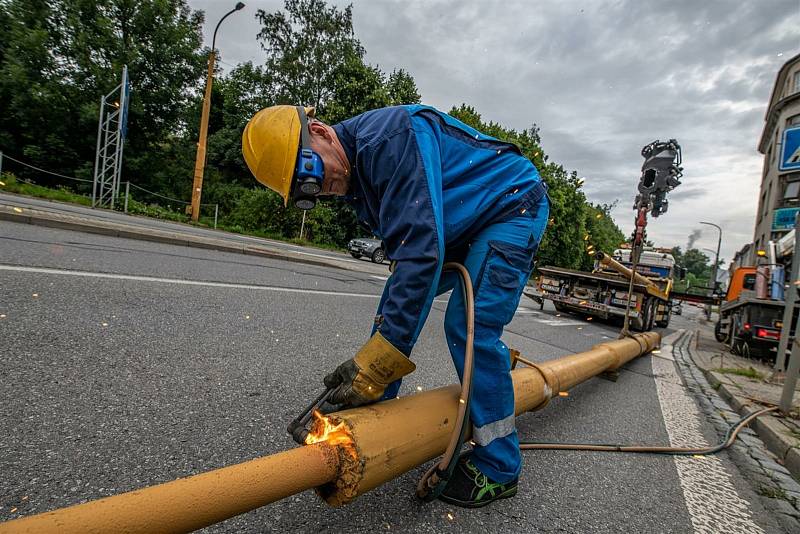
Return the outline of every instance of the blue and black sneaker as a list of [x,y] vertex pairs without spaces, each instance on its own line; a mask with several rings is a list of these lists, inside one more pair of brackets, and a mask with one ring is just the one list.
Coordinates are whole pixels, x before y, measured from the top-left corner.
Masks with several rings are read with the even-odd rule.
[[453,473],[452,477],[443,492],[439,495],[439,499],[459,507],[470,508],[477,508],[482,507],[500,499],[513,497],[517,494],[518,478],[503,484],[494,482],[481,472],[471,461],[468,455],[460,460]]

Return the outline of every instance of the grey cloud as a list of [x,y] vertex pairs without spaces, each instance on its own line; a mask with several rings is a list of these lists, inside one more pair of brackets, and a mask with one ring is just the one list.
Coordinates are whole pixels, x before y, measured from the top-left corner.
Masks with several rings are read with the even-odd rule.
[[[684,147],[685,183],[672,194],[669,212],[651,223],[648,234],[661,246],[681,245],[701,217],[724,224],[723,255],[728,257],[752,236],[762,157],[755,150],[775,75],[782,63],[800,50],[800,9],[796,0],[773,0],[756,2],[675,0],[668,2],[635,0],[563,1],[362,0],[353,2],[355,32],[367,50],[367,60],[387,71],[400,67],[413,73],[425,102],[446,110],[465,101],[487,118],[518,129],[539,124],[545,150],[556,161],[586,177],[585,191],[592,202],[620,201],[613,215],[626,233],[632,231],[632,205],[641,165],[640,147],[655,139],[677,138]],[[228,19],[218,41],[226,62],[264,59],[254,38],[259,28],[252,17],[258,7],[270,11],[281,8],[281,0],[248,1],[247,12]],[[206,37],[228,6],[222,1],[188,0],[193,9],[209,9]]]

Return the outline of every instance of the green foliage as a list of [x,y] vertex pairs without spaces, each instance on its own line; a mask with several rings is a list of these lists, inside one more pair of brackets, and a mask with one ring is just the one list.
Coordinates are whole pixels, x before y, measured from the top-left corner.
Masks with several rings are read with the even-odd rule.
[[3,173],[0,179],[0,192],[7,192],[65,202],[87,205],[91,206],[91,198],[87,196],[80,194],[65,186],[60,186],[56,188],[51,188],[23,181],[17,178],[14,174],[8,173]]
[[[531,160],[548,186],[548,194],[550,198],[550,222],[539,249],[537,262],[541,265],[554,265],[572,268],[591,268],[592,260],[586,250],[587,244],[593,244],[596,250],[612,250],[624,241],[624,236],[609,214],[613,206],[589,204],[581,188],[583,182],[575,172],[569,173],[560,165],[551,162],[542,149],[538,126],[534,125],[520,132],[506,128],[494,122],[484,122],[476,109],[463,103],[448,112],[466,124],[498,139],[516,144],[524,156]],[[597,213],[603,215],[598,220]]]
[[128,204],[128,213],[138,215],[142,215],[154,218],[179,222],[190,222],[190,217],[184,213],[177,212],[153,203],[149,204],[137,201],[129,197]]
[[[594,251],[602,251],[607,253],[611,253],[626,241],[626,237],[614,222],[610,212],[614,208],[614,204],[596,204],[588,203],[585,208],[585,226],[588,237],[586,243],[592,245]],[[590,270],[593,266],[594,261],[591,254],[585,254],[581,269]]]
[[395,69],[386,82],[386,90],[388,94],[390,105],[399,105],[416,104],[421,102],[421,96],[418,91],[414,78],[408,73],[402,69]]
[[[201,48],[202,12],[189,10],[187,0],[0,0],[0,150],[34,165],[68,175],[91,179],[96,141],[99,97],[117,85],[122,67],[127,63],[131,82],[131,100],[123,165],[123,179],[165,196],[189,201],[205,80],[203,74],[209,50]],[[265,65],[239,64],[223,76],[219,69],[213,83],[202,203],[219,204],[219,228],[275,238],[299,240],[302,211],[285,206],[278,195],[257,185],[241,157],[241,135],[247,120],[261,108],[280,103],[315,105],[318,117],[332,124],[368,110],[385,106],[418,103],[422,100],[412,74],[395,67],[390,74],[364,61],[365,51],[353,30],[352,7],[329,6],[324,0],[284,0],[284,9],[271,13],[259,9],[256,17],[262,27],[256,39],[266,53]],[[488,134],[516,144],[535,165],[550,188],[551,221],[540,250],[540,263],[579,268],[591,265],[585,246],[592,244],[597,249],[614,249],[624,238],[609,215],[610,206],[588,204],[577,175],[547,160],[536,125],[518,132],[494,122],[485,122],[474,108],[464,104],[450,110],[455,117]],[[336,200],[323,200],[306,217],[303,242],[342,248],[350,238],[363,234],[352,210]],[[62,181],[20,169],[19,176],[38,185],[11,178],[4,190],[88,204],[88,199],[69,189],[52,189]],[[185,222],[185,212],[172,210],[166,201],[135,192],[127,207],[132,213]]]
[[714,371],[723,374],[729,374],[741,376],[757,380],[761,380],[764,378],[763,374],[758,371],[752,367],[746,368],[722,368],[714,369]]
[[[118,84],[123,65],[127,64],[132,88],[123,173],[134,182],[152,187],[152,169],[160,168],[163,140],[180,126],[188,96],[202,73],[204,56],[200,52],[202,14],[190,12],[184,0],[32,0],[8,0],[3,6],[8,18],[4,21],[3,52],[0,61],[0,142],[3,149],[38,166],[85,178],[91,177],[96,142],[99,96],[107,93]],[[45,177],[44,184],[54,183]]]
[[256,38],[267,55],[266,70],[272,74],[272,89],[278,103],[311,104],[321,111],[333,98],[339,69],[349,60],[363,58],[364,50],[354,34],[352,23],[352,5],[340,10],[333,6],[329,7],[323,0],[284,0],[284,11],[268,13],[260,9],[255,17],[263,26]]

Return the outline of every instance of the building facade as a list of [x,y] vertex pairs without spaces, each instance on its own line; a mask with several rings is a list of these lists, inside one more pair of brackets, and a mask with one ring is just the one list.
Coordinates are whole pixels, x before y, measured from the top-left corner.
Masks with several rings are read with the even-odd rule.
[[770,241],[776,242],[794,228],[795,215],[800,211],[800,53],[786,62],[779,71],[772,92],[765,119],[765,124],[758,146],[759,152],[764,155],[764,159],[753,243],[748,251],[740,251],[749,253],[749,258],[738,258],[740,262],[753,264],[757,250],[768,250]]

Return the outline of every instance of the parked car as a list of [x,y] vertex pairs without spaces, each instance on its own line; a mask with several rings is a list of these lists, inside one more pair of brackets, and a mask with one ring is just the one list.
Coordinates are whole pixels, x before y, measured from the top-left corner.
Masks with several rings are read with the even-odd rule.
[[347,248],[353,258],[359,259],[363,256],[368,258],[373,262],[378,264],[383,263],[386,258],[385,249],[381,240],[372,238],[357,238],[350,241]]

